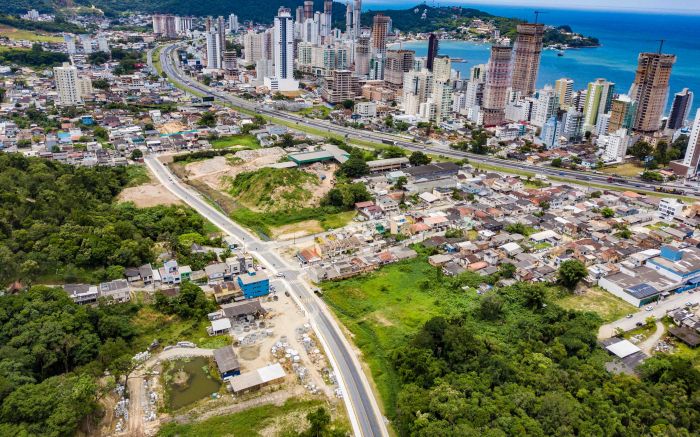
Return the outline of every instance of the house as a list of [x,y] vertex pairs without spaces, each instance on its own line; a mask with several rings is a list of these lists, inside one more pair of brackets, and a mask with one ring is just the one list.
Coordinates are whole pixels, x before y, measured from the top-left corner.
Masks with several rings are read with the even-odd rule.
[[238,276],[237,281],[246,299],[249,299],[262,296],[269,294],[270,287],[268,275],[263,272],[256,272],[252,274],[245,274]]
[[96,303],[98,299],[99,295],[98,287],[96,286],[84,284],[65,284],[63,287],[64,290],[75,303],[81,305]]
[[146,264],[144,265],[139,267],[139,275],[142,281],[147,285],[153,282],[154,278],[153,277],[153,268],[152,270],[151,264]]
[[126,302],[130,300],[130,291],[128,281],[124,279],[120,279],[107,282],[99,284],[99,291],[100,297],[104,297],[110,299],[112,299],[117,302]]
[[167,284],[179,284],[181,281],[181,277],[178,266],[177,261],[171,260],[164,263],[164,266],[159,269],[158,270],[161,282]]
[[141,277],[140,272],[138,268],[126,268],[124,274],[128,282],[135,282],[141,280]]
[[205,266],[204,270],[209,282],[223,281],[226,272],[228,267],[226,263],[216,263]]
[[237,319],[237,318],[251,315],[255,317],[263,317],[267,312],[262,306],[259,299],[253,299],[247,301],[237,302],[221,305],[221,310],[226,318],[233,319]]
[[696,247],[689,247],[681,249],[671,246],[662,246],[660,256],[647,260],[646,266],[657,271],[662,275],[674,281],[686,283],[688,282],[695,283],[700,279],[700,249]]
[[181,277],[181,281],[187,281],[191,280],[192,275],[192,271],[190,266],[188,264],[187,266],[183,266],[179,268],[180,275]]
[[224,347],[214,350],[213,354],[221,377],[223,379],[229,378],[240,374],[240,365],[232,345],[229,345]]

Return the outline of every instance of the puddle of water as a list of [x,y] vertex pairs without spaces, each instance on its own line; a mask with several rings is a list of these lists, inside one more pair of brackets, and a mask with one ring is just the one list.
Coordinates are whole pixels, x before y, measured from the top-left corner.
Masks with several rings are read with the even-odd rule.
[[169,395],[169,405],[172,410],[176,410],[210,395],[220,389],[221,385],[219,381],[212,378],[207,370],[210,361],[204,357],[193,358],[188,361],[180,360],[174,361],[172,367],[168,372],[168,376],[166,385]]

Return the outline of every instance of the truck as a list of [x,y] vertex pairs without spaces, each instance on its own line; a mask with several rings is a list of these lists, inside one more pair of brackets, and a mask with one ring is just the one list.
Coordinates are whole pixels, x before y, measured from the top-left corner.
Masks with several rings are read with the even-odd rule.
[[393,140],[382,139],[382,143],[389,145],[397,146],[397,141]]

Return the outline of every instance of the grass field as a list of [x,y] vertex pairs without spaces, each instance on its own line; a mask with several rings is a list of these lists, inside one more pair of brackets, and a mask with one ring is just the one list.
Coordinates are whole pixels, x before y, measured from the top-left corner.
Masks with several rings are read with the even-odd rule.
[[148,183],[152,180],[148,168],[144,165],[130,165],[126,167],[127,174],[129,181],[126,187],[133,187],[141,185]]
[[626,163],[618,165],[605,167],[600,170],[601,172],[614,175],[629,177],[633,177],[637,176],[645,170],[641,167],[633,163]]
[[59,36],[48,34],[38,33],[34,31],[22,29],[18,29],[10,26],[0,25],[0,35],[5,36],[12,40],[24,40],[36,42],[58,43],[63,42],[63,38]]
[[260,144],[256,137],[250,134],[242,134],[240,135],[236,135],[221,137],[214,140],[210,141],[214,149],[221,149],[230,147],[235,146],[241,146],[250,149],[260,149]]
[[329,117],[331,109],[326,106],[314,106],[302,109],[298,114],[315,118],[324,119]]
[[[204,421],[187,424],[178,424],[173,422],[166,424],[160,429],[158,436],[165,437],[197,437],[201,436],[214,437],[242,436],[283,435],[285,430],[301,431],[309,426],[305,416],[319,407],[325,406],[329,410],[326,404],[319,400],[308,400],[291,398],[281,406],[267,405],[251,408],[241,412],[228,415],[213,417]],[[337,418],[331,425],[338,426]],[[341,429],[346,429],[346,424],[340,424]]]
[[424,256],[392,265],[367,275],[339,282],[323,283],[324,299],[353,335],[353,341],[362,351],[364,360],[370,368],[386,414],[390,417],[394,415],[397,396],[399,389],[399,380],[389,361],[388,351],[403,343],[429,319],[434,316],[455,314],[469,307],[475,300],[476,292],[456,291],[441,287],[439,270],[429,265]]
[[556,300],[557,304],[565,308],[574,310],[595,312],[600,316],[604,323],[608,323],[621,318],[628,314],[639,310],[635,307],[600,288],[595,287],[587,290],[584,294],[578,295],[569,295]]
[[147,306],[143,306],[133,320],[133,324],[138,333],[135,343],[136,349],[143,350],[156,338],[162,346],[174,344],[180,341],[190,341],[203,348],[217,348],[230,344],[230,337],[224,336],[209,336],[205,329],[210,324],[207,319],[195,320],[184,320],[176,316],[163,314]]

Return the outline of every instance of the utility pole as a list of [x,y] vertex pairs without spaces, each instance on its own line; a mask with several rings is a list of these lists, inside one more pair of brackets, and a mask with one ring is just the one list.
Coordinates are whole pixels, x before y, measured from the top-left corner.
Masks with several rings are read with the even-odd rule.
[[535,16],[535,20],[534,24],[537,24],[539,19],[539,15],[541,14],[545,14],[547,12],[543,11],[535,10],[534,12]]

